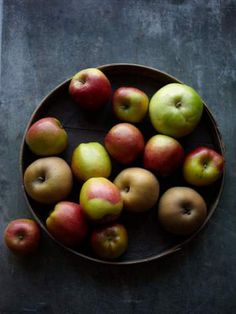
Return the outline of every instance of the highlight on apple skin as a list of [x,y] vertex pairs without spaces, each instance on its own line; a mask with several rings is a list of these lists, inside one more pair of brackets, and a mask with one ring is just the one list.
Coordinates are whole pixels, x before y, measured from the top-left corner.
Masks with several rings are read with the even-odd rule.
[[113,111],[117,118],[123,121],[133,123],[137,123],[142,121],[146,115],[148,110],[149,98],[144,92],[137,88],[133,87],[120,87],[114,92],[112,101],[113,107]]
[[27,193],[32,199],[43,204],[51,204],[60,201],[64,199],[68,196],[72,189],[73,182],[73,178],[71,170],[69,166],[64,159],[57,157],[45,157],[36,160],[27,167],[24,173],[24,186]]
[[72,156],[71,168],[74,175],[81,181],[85,181],[92,177],[103,177],[107,178],[111,175],[112,166],[110,158],[108,154],[103,145],[97,142],[91,142],[87,143],[82,143],[77,146],[74,150]]
[[224,167],[224,157],[218,153],[214,150],[207,147],[201,146],[194,149],[189,152],[186,157],[184,161],[183,168],[183,175],[186,181],[191,184],[195,186],[207,186],[213,183],[219,179],[222,175]]
[[118,162],[122,164],[126,165],[132,162],[143,152],[145,144],[143,135],[139,129],[133,125],[129,123],[119,123],[112,127],[108,132],[105,137],[104,143],[107,150],[110,155]]
[[63,152],[66,148],[68,144],[68,137],[67,133],[59,120],[53,117],[47,117],[39,120],[34,123],[27,131],[25,140],[27,145],[33,153],[39,156],[48,156],[57,155]]
[[146,144],[144,152],[144,167],[159,174],[164,177],[169,176],[175,172],[182,164],[184,157],[184,150],[181,144],[175,139],[169,136],[158,134],[150,138]]
[[80,245],[85,239],[88,233],[88,225],[84,214],[82,210],[80,205],[76,203],[68,201],[61,201],[55,205],[53,210],[48,217],[46,221],[47,228],[54,238],[66,246],[71,247],[75,247]]
[[91,178],[86,181],[83,185],[80,192],[80,204],[86,216],[91,222],[98,223],[104,223],[116,220],[120,215],[123,208],[123,203],[119,189],[110,181],[105,178],[101,177],[99,178]]
[[150,101],[149,108],[149,114],[151,122],[154,128],[160,133],[173,137],[178,138],[190,134],[195,128],[199,122],[201,118],[203,110],[203,103],[201,98],[197,92],[191,87],[183,84],[177,83],[171,83],[166,85],[157,91],[152,97]]
[[20,255],[26,255],[32,253],[36,251],[38,247],[40,239],[40,229],[38,225],[34,220],[25,218],[27,219],[17,219],[10,222],[7,226],[4,231],[4,239],[5,243],[10,250],[14,253]]
[[106,105],[106,104],[110,99],[112,94],[112,90],[111,85],[109,80],[104,73],[100,70],[96,68],[88,68],[80,71],[74,75],[70,83],[69,88],[69,94],[79,106],[85,109],[92,111],[97,110],[101,108]]
[[124,254],[127,249],[128,245],[128,235],[126,229],[123,224],[117,223],[113,223],[113,224],[104,226],[97,228],[92,232],[91,239],[91,246],[96,255],[101,258],[109,260],[113,260],[119,257]]

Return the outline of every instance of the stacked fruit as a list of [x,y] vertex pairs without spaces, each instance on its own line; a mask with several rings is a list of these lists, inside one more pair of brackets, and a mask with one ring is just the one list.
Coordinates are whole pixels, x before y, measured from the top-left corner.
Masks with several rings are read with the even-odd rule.
[[[223,173],[224,157],[209,147],[197,147],[185,156],[184,148],[177,139],[192,133],[202,117],[203,102],[194,89],[183,84],[174,83],[166,85],[157,91],[150,100],[144,92],[134,87],[120,87],[112,93],[111,85],[107,77],[99,69],[85,69],[76,74],[72,79],[69,86],[69,94],[78,105],[89,111],[101,110],[109,101],[112,95],[113,114],[123,122],[115,125],[108,131],[102,144],[97,142],[81,143],[73,150],[70,167],[62,158],[56,156],[64,151],[68,144],[68,135],[58,119],[51,117],[46,117],[36,122],[28,129],[25,140],[30,150],[36,155],[41,157],[27,167],[24,174],[24,186],[27,193],[32,199],[42,204],[49,204],[53,207],[46,221],[47,228],[56,240],[68,247],[77,248],[90,237],[89,243],[95,254],[103,259],[114,259],[122,255],[128,247],[128,233],[125,226],[118,220],[124,210],[134,215],[153,209],[157,211],[158,220],[167,231],[177,235],[188,235],[198,230],[207,216],[207,206],[202,196],[192,188],[183,186],[172,187],[164,192],[159,200],[160,185],[158,178],[174,176],[177,170],[182,167],[183,177],[187,184],[194,186],[206,186],[215,182]],[[142,121],[148,114],[153,127],[160,134],[155,134],[145,142],[144,137],[137,124]],[[5,237],[9,247],[17,250],[17,243],[11,243],[9,234],[17,233],[17,227],[11,224],[6,228]],[[74,179],[83,185],[78,193],[79,197],[78,203],[72,202],[70,198]],[[113,161],[121,164],[124,168],[111,183]],[[134,161],[143,157],[141,167],[134,166]],[[26,252],[32,250],[26,243]],[[21,241],[25,240],[21,233]]]

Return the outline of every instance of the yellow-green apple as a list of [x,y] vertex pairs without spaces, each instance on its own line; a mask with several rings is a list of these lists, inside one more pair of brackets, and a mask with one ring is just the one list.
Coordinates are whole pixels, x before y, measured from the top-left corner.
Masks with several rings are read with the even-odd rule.
[[28,146],[33,153],[40,156],[50,156],[59,154],[64,151],[67,146],[68,142],[68,137],[67,133],[59,120],[53,117],[47,117],[39,120],[34,123],[28,130],[26,134],[26,138],[25,139]]
[[99,178],[91,178],[86,181],[83,185],[80,192],[80,204],[85,214],[90,221],[97,223],[103,223],[115,220],[119,217],[123,208],[123,203],[119,189],[110,181],[105,178],[101,177]]
[[88,225],[84,214],[82,210],[80,205],[76,203],[67,201],[61,201],[55,205],[54,210],[50,214],[46,221],[47,228],[56,240],[60,242],[64,245],[70,247],[74,247],[80,245],[85,239],[88,233]]
[[111,167],[112,169],[110,158],[108,154],[103,145],[97,142],[92,142],[88,143],[82,143],[77,146],[73,152],[72,157],[71,167],[74,174],[79,180],[84,181],[92,177],[109,177],[111,172]]
[[136,167],[130,167],[132,168],[127,168],[121,171],[115,179],[114,183],[120,191],[123,202],[124,209],[131,212],[143,212],[148,210],[154,206],[158,199],[159,195],[159,183],[156,177],[149,171],[142,168]]
[[172,187],[165,192],[160,199],[159,204],[158,213],[158,217],[160,222],[166,230],[174,234],[181,235],[187,235],[192,233],[199,229],[203,223],[207,215],[207,207],[205,202],[201,195],[193,189],[186,187]]
[[214,150],[207,147],[200,146],[194,149],[188,153],[184,161],[183,168],[183,174],[186,181],[191,184],[197,186],[206,186],[211,184],[218,180],[222,174],[224,166],[224,159],[222,155],[218,153]]
[[175,139],[169,136],[158,134],[150,138],[146,144],[144,152],[144,167],[150,170],[154,171],[158,173],[163,177],[168,176],[175,172],[182,163],[184,156],[184,151],[182,145]]
[[127,250],[128,244],[128,235],[126,229],[122,224],[115,223],[108,226],[103,226],[98,228],[94,230],[91,236],[91,246],[96,255],[101,258],[110,260],[115,259],[121,256]]
[[4,239],[7,246],[11,251],[17,254],[22,255],[34,252],[38,247],[39,242],[40,238],[40,231],[39,227],[36,222],[30,219],[17,219],[10,222],[5,229],[4,234]]
[[64,199],[68,196],[71,191],[73,182],[72,172],[69,166],[62,158],[56,157],[45,157],[36,160],[27,167],[24,174],[24,186],[27,193],[32,199],[41,203],[48,204],[54,203],[60,201]]
[[197,92],[192,88],[186,85],[177,83],[173,83],[166,85],[157,91],[153,96],[150,101],[149,108],[149,113],[152,124],[157,131],[163,134],[171,136],[178,138],[186,135],[192,132],[195,128],[199,122],[201,118],[203,110],[203,103],[201,98]]
[[70,83],[69,88],[69,93],[74,100],[78,104],[85,109],[94,110],[98,109],[104,106],[109,100],[111,96],[112,92],[110,81],[102,71],[96,68],[88,68],[80,71],[74,75]]
[[132,123],[136,123],[142,121],[145,116],[147,112],[148,108],[149,100],[148,96],[141,90],[133,87],[120,87],[114,92],[113,97],[113,110],[115,114],[120,120]]
[[138,128],[133,125],[129,123],[119,123],[112,127],[109,131],[105,137],[105,146],[110,155],[117,161],[122,164],[128,164],[134,161],[143,151],[145,145],[144,138],[142,134]]

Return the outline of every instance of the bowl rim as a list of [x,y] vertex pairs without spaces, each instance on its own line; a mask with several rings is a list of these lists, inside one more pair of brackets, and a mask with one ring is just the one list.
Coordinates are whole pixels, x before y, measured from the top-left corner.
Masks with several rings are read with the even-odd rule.
[[[103,264],[114,265],[118,266],[127,265],[139,264],[153,261],[165,256],[167,256],[180,250],[195,238],[206,225],[215,211],[218,205],[224,188],[225,176],[225,164],[224,166],[221,178],[221,182],[218,194],[206,218],[201,227],[186,239],[185,240],[162,252],[148,257],[131,260],[117,261],[104,260],[84,254],[64,245],[53,236],[35,213],[30,203],[24,187],[24,178],[23,159],[26,134],[34,119],[39,110],[44,106],[48,98],[62,87],[71,81],[72,77],[65,80],[52,89],[39,103],[33,111],[27,124],[24,131],[20,148],[19,159],[19,163],[21,186],[26,203],[30,212],[43,231],[55,242],[62,248],[71,253],[79,257],[92,262]],[[153,72],[154,75],[158,74],[168,78],[177,83],[184,84],[184,83],[172,75],[153,67],[134,63],[108,63],[110,64],[105,64],[95,67],[102,71],[106,71],[112,68],[131,68]],[[223,139],[217,123],[211,111],[202,98],[204,108],[214,127],[214,129],[221,152],[225,161],[225,147]]]

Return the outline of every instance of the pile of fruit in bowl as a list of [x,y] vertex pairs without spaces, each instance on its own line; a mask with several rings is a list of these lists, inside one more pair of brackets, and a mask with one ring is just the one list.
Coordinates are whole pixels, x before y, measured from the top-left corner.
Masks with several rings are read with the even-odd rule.
[[[98,112],[104,110],[105,106],[112,104],[112,114],[120,121],[111,127],[105,135],[102,143],[91,141],[80,143],[72,152],[70,164],[60,155],[67,150],[70,137],[61,123],[56,117],[48,116],[32,123],[26,132],[25,141],[35,160],[27,166],[24,172],[24,187],[28,197],[39,204],[46,205],[52,209],[47,212],[46,226],[51,235],[64,246],[78,250],[86,241],[96,257],[105,260],[115,260],[122,256],[129,248],[129,231],[120,218],[127,212],[135,217],[154,209],[156,213],[156,222],[167,232],[176,236],[191,235],[201,227],[207,216],[207,204],[196,188],[210,186],[222,176],[224,165],[224,158],[220,153],[208,146],[197,145],[186,154],[185,147],[178,141],[193,132],[201,120],[204,106],[201,98],[193,88],[179,83],[170,83],[160,88],[149,98],[145,92],[133,86],[120,86],[113,91],[109,80],[100,69],[91,68],[80,71],[70,81],[68,93],[73,100],[73,104],[94,115]],[[161,179],[174,177],[177,171],[181,171],[182,178],[186,185],[173,186],[161,193]],[[5,238],[9,247],[17,251],[17,244],[10,240],[13,233],[17,233],[16,221],[14,226],[9,225],[5,232]],[[146,118],[156,132],[146,140],[139,125]],[[78,192],[79,197],[78,202],[70,199],[71,192],[77,181],[82,186]],[[113,178],[113,163],[121,164],[122,170]],[[31,251],[30,245],[26,243],[25,250]],[[138,166],[134,163],[138,159],[142,161]],[[21,233],[21,242],[26,241]],[[24,242],[19,250],[24,251]]]

